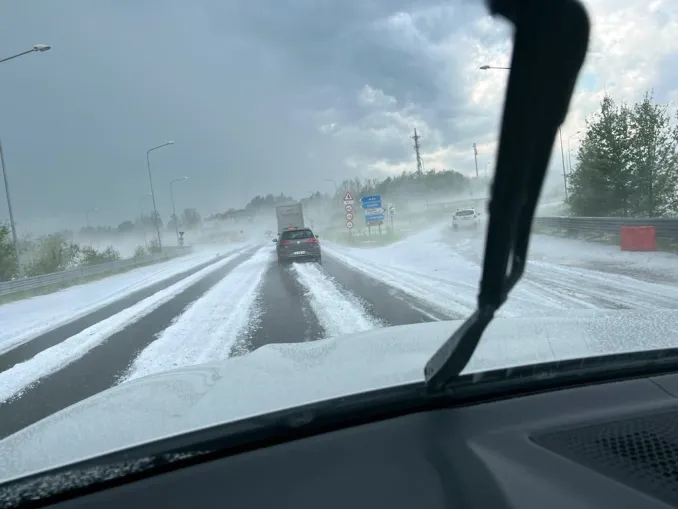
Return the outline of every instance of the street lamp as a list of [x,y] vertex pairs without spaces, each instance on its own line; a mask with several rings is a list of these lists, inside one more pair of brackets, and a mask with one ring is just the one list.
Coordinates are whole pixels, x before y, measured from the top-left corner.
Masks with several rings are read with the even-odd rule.
[[[562,167],[564,183],[565,198],[567,201],[568,197],[567,182],[566,173],[564,153],[562,138],[562,129],[560,125],[558,127],[561,149]],[[480,70],[499,69],[510,70],[510,67],[496,67],[487,65],[483,65],[479,67]]]
[[147,151],[147,165],[152,198],[153,204],[153,209],[154,215],[153,219],[156,230],[158,242],[158,248],[162,250],[160,231],[158,221],[158,215],[157,211],[155,198],[154,194],[150,162],[150,152],[174,144],[174,141],[169,141],[163,144],[152,148]]
[[[2,167],[3,178],[5,187],[7,204],[8,204],[10,223],[13,239],[14,248],[18,272],[20,277],[22,274],[22,268],[19,257],[19,244],[16,229],[16,224],[14,218],[7,175],[5,167],[3,150],[2,152],[2,143],[0,141],[0,164]],[[44,52],[50,50],[51,46],[39,44],[33,46],[31,49],[0,60],[0,63],[34,52]]]
[[94,212],[98,210],[98,208],[94,207],[93,208],[87,209],[85,213],[86,214],[86,218],[87,234],[90,238],[89,242],[90,244],[90,248],[92,245],[92,235],[90,231],[89,232],[90,225],[89,218],[89,214],[90,212]]
[[146,228],[146,224],[144,218],[143,202],[144,198],[152,196],[150,192],[141,195],[139,200],[140,212],[140,220],[144,235],[144,240],[146,246],[147,243]]
[[90,225],[89,218],[89,213],[92,212],[98,211],[98,208],[94,207],[93,208],[87,209],[86,212],[86,225],[89,230]]
[[170,181],[170,189],[172,206],[174,225],[176,234],[177,242],[178,246],[179,244],[178,217],[177,217],[175,209],[175,205],[173,193],[173,183],[183,181],[189,178],[186,176],[180,178],[176,179]]
[[0,59],[0,63],[19,57],[25,55],[35,52],[45,52],[50,50],[52,46],[41,44],[36,44],[30,49],[6,58]]
[[571,155],[570,142],[571,138],[577,135],[582,131],[580,130],[579,130],[574,133],[568,137],[567,146],[568,144],[568,155],[569,171],[571,174],[572,170],[571,159]]
[[4,154],[1,141],[0,142],[0,162],[2,169],[3,176],[9,213],[10,223],[13,238],[13,242],[16,260],[17,268],[20,276],[22,272],[19,254],[20,252],[15,220],[11,203],[9,186],[5,167]]

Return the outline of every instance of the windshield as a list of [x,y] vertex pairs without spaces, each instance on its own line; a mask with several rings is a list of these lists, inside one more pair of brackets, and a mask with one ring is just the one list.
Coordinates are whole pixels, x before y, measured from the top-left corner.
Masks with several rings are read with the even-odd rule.
[[[462,373],[677,345],[678,305],[678,95],[677,64],[678,2],[587,1],[593,23],[583,67],[572,70],[560,56],[549,63],[570,76],[575,90],[538,102],[564,79],[536,64],[514,67],[514,26],[502,16],[489,16],[484,2],[313,2],[235,2],[233,9],[214,2],[136,2],[43,2],[37,11],[31,2],[9,2],[3,7],[0,112],[0,439],[0,479],[156,438],[314,402],[427,379],[423,369],[445,341],[482,305],[491,319]],[[531,232],[523,276],[503,286],[506,261],[525,260],[505,247],[525,245]],[[534,95],[515,102],[509,115],[507,93],[514,90]],[[530,72],[530,80],[507,87],[516,70]],[[535,220],[516,226],[516,216],[530,217],[535,204]],[[543,120],[557,109],[557,124]]]
[[294,230],[292,231],[285,231],[281,233],[280,240],[283,241],[296,240],[314,238],[313,233],[309,230]]

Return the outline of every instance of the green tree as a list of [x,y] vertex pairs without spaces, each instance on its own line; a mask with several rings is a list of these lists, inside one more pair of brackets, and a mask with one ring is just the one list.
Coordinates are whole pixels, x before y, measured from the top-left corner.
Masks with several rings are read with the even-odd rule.
[[676,193],[678,182],[678,172],[676,150],[678,139],[676,127],[672,127],[668,106],[653,103],[652,93],[647,92],[642,101],[634,105],[631,115],[634,128],[630,140],[633,164],[634,179],[636,183],[632,204],[634,215],[653,217],[666,215],[676,209]]
[[133,222],[128,220],[123,222],[118,225],[118,231],[122,233],[130,232],[134,230],[135,226]]
[[180,227],[181,229],[181,222],[177,217],[175,214],[171,214],[169,220],[167,224],[167,229],[170,230],[175,230],[175,223],[179,229]]
[[678,130],[672,126],[668,106],[654,104],[651,93],[647,93],[643,99],[631,107],[624,103],[616,104],[610,97],[605,97],[601,103],[600,111],[587,121],[586,134],[579,148],[577,164],[568,179],[569,190],[568,205],[575,216],[658,216],[667,214],[676,209],[676,186],[678,182],[678,170],[676,152]]
[[150,215],[151,223],[151,224],[155,229],[155,224],[154,217],[157,221],[158,228],[163,228],[163,221],[159,213],[154,211],[152,211]]
[[8,224],[0,224],[0,281],[7,281],[17,276],[18,272],[17,262],[10,228]]
[[27,264],[26,271],[27,275],[38,275],[56,272],[72,267],[77,263],[77,259],[80,253],[79,245],[68,242],[63,234],[59,233],[55,233],[40,238],[37,242],[36,248],[32,254],[32,260]]
[[110,262],[118,261],[120,258],[120,254],[112,246],[108,246],[105,250],[99,251],[91,247],[87,246],[81,248],[80,259],[80,264],[85,266],[94,265]]
[[602,101],[600,111],[587,121],[586,132],[578,151],[578,161],[569,179],[569,191],[568,204],[574,215],[585,216],[628,216],[631,209],[630,199],[633,192],[632,154],[629,143],[632,126],[631,111],[626,104],[617,105],[612,99],[606,96]]
[[197,227],[201,224],[202,219],[200,215],[195,208],[188,208],[183,211],[182,216],[180,223],[186,226],[186,228],[192,229]]

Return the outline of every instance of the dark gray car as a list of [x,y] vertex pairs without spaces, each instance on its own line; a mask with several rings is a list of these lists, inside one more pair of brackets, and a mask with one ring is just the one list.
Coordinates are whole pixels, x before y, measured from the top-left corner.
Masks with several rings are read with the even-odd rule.
[[276,249],[279,264],[290,261],[299,260],[312,260],[321,264],[321,248],[317,237],[309,228],[285,229],[280,234],[277,243]]

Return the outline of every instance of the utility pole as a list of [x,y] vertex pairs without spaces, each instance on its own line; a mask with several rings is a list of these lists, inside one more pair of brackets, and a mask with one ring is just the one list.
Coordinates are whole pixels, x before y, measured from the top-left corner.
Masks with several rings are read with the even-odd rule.
[[566,174],[564,151],[562,137],[562,129],[563,128],[559,127],[559,134],[561,149],[562,166],[564,183],[565,197],[566,200],[568,200],[567,177]]
[[419,142],[421,138],[418,134],[416,128],[414,128],[414,135],[411,137],[414,141],[414,147],[416,156],[417,164],[417,172],[420,173],[422,172],[422,161],[420,153],[420,147]]
[[474,156],[475,162],[476,177],[477,179],[479,178],[478,167],[477,157],[478,153],[476,145],[476,143],[473,143]]
[[9,213],[10,223],[13,239],[13,243],[18,273],[19,277],[23,276],[23,272],[20,257],[19,243],[16,228],[10,196],[10,192],[4,160],[4,156],[1,141],[0,143],[0,164],[2,168],[6,197]]

